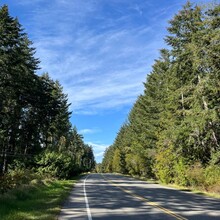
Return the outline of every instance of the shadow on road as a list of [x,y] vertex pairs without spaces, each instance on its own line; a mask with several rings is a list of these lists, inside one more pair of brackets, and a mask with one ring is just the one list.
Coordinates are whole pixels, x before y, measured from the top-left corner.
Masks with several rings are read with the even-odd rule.
[[[101,219],[106,220],[124,220],[122,219],[131,220],[131,219],[138,220],[146,219],[159,220],[165,220],[178,219],[177,217],[180,216],[180,219],[201,220],[206,220],[211,219],[215,220],[220,219],[220,200],[205,197],[200,195],[196,195],[190,192],[186,192],[162,186],[158,184],[152,184],[119,175],[107,174],[103,176],[99,174],[91,174],[86,181],[86,192],[89,203],[89,207],[92,215],[93,220]],[[65,204],[58,219],[60,220],[73,219],[85,220],[88,219],[83,189],[84,180],[82,178],[76,185],[71,194],[68,200]],[[149,203],[151,202],[157,203],[161,207],[165,208],[165,210],[170,210],[170,214],[161,209]],[[142,200],[134,196],[134,194],[146,199],[147,201]],[[178,214],[176,216],[171,213]]]
[[149,200],[149,201],[159,203],[163,207],[167,209],[171,209],[171,210],[180,214],[186,218],[194,220],[197,219],[201,220],[206,219],[220,219],[220,199],[209,198],[201,195],[195,194],[191,192],[181,191],[177,189],[173,189],[169,187],[162,186],[158,184],[153,184],[135,180],[131,178],[118,175],[108,174],[104,176],[109,179],[115,183],[119,186],[126,189]]

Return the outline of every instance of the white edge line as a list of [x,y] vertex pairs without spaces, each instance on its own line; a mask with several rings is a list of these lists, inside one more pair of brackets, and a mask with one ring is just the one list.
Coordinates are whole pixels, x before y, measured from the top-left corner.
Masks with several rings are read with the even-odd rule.
[[83,184],[84,188],[84,195],[86,206],[87,212],[88,220],[92,220],[92,216],[90,210],[89,204],[86,191],[86,181],[89,176],[89,174],[84,180],[84,186]]

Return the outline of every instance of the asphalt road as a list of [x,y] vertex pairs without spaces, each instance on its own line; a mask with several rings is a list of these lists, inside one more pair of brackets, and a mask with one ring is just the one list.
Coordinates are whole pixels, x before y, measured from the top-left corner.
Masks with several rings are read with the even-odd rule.
[[151,184],[128,177],[112,174],[89,174],[89,175],[81,179],[75,186],[68,199],[64,205],[58,218],[60,220],[74,219],[83,220],[140,220],[144,219],[155,220],[169,220],[176,219],[183,220],[187,219],[194,220],[206,220],[211,219],[216,220],[220,220],[220,199],[215,199],[206,197],[196,194],[162,186],[158,184]]

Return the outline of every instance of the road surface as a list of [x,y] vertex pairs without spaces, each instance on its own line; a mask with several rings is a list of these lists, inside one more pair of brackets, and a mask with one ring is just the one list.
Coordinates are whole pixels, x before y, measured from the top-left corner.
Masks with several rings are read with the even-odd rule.
[[74,219],[79,220],[140,220],[144,219],[155,220],[171,220],[175,219],[182,220],[188,219],[193,220],[206,220],[211,219],[216,220],[220,220],[220,199],[215,199],[167,187],[162,186],[158,184],[152,184],[137,180],[132,178],[114,174],[89,174],[78,182],[75,186],[68,199],[64,205],[58,218],[60,220]]

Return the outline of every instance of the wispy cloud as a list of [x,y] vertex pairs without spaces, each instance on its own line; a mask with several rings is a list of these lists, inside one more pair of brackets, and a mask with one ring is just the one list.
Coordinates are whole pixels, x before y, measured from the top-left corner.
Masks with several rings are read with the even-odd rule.
[[98,133],[102,130],[96,128],[90,129],[89,128],[85,129],[79,130],[79,133],[84,135],[85,134],[91,134]]
[[[143,91],[143,83],[146,79],[146,75],[151,71],[151,67],[154,61],[159,56],[159,50],[165,46],[163,39],[166,34],[167,21],[177,12],[181,5],[185,4],[185,0],[156,1],[152,0],[145,1],[141,0],[88,0],[84,1],[80,0],[21,0],[17,1],[11,0],[3,0],[3,2],[9,3],[14,6],[13,14],[18,17],[36,48],[36,55],[41,61],[39,75],[43,72],[48,72],[53,79],[59,80],[71,104],[71,111],[81,118],[81,115],[90,115],[86,118],[96,117],[106,112],[114,112],[127,113],[139,94]],[[104,122],[103,125],[99,125],[100,129],[88,124],[78,133],[84,134],[90,137],[94,134],[98,137],[99,141],[87,142],[94,148],[95,157],[99,163],[107,146],[106,141],[106,136],[101,133],[106,131]],[[201,0],[194,0],[198,2]]]
[[45,1],[43,0],[30,0],[32,1],[28,0],[20,0],[16,2],[18,3],[16,4],[25,5],[31,5]]
[[151,29],[138,29],[134,30],[112,31],[98,35],[85,30],[82,38],[76,38],[75,40],[68,43],[78,49],[75,52],[73,48],[67,48],[62,56],[57,54],[57,50],[64,42],[68,42],[68,38],[60,37],[60,41],[58,39],[48,39],[49,43],[45,44],[41,41],[36,44],[39,49],[37,54],[43,58],[42,63],[42,69],[49,70],[53,77],[59,80],[64,87],[64,91],[68,94],[70,102],[72,103],[72,110],[79,113],[83,113],[86,107],[87,111],[91,110],[94,113],[95,108],[101,109],[112,108],[125,105],[133,102],[143,89],[142,82],[145,81],[146,74],[149,73],[150,67],[154,53],[158,53],[159,48],[153,49],[155,45],[151,43],[145,46],[141,44],[133,43],[138,39],[134,39],[134,34],[136,31],[136,38],[147,33]]
[[[76,113],[81,114],[95,114],[101,111],[111,109],[120,108],[131,105],[143,90],[142,82],[144,82],[154,59],[163,45],[162,34],[154,30],[155,22],[152,24],[145,22],[143,17],[136,24],[137,14],[147,16],[147,8],[150,4],[136,4],[140,1],[132,1],[128,4],[123,1],[113,1],[109,3],[110,10],[115,9],[113,15],[108,15],[104,9],[104,4],[100,1],[78,1],[57,0],[46,4],[42,8],[37,2],[41,0],[35,0],[32,2],[39,6],[32,9],[30,20],[34,45],[37,49],[37,55],[40,59],[42,68],[39,74],[43,71],[49,72],[52,78],[59,80],[64,88],[64,92],[68,94],[71,110]],[[21,0],[21,4],[28,4],[27,0]],[[119,8],[120,4],[124,6],[125,12]],[[127,13],[131,10],[136,11],[136,13]]]
[[134,10],[138,12],[141,17],[143,13],[143,12],[140,7],[136,4],[135,5],[133,8]]

